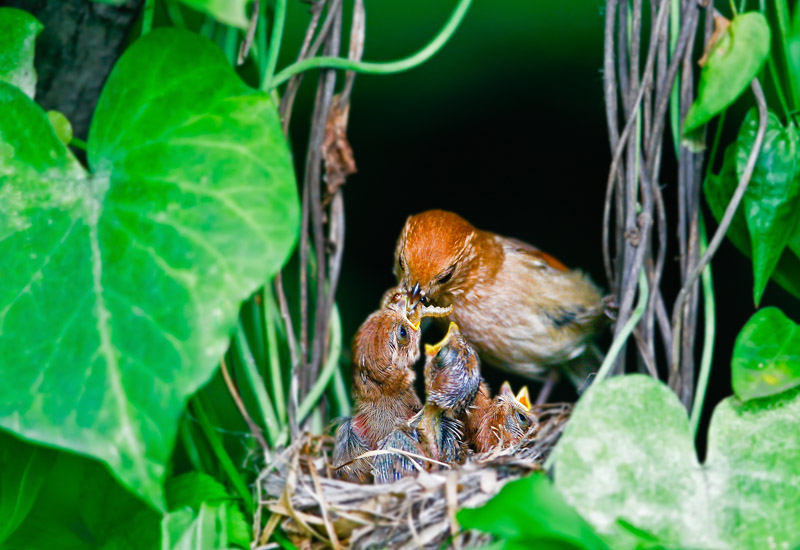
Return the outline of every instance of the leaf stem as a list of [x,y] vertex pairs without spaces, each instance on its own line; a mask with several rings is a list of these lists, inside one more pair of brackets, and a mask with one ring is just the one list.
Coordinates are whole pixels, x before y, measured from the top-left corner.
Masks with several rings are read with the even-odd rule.
[[78,138],[74,137],[70,140],[69,146],[70,145],[76,147],[76,148],[81,150],[86,151],[88,146],[86,142]]
[[[788,28],[789,22],[789,10],[786,0],[775,0],[776,16],[780,33],[780,41],[782,52],[782,59],[785,65],[787,77],[790,73],[788,69],[790,65],[789,56],[789,50],[787,38],[789,32]],[[789,83],[795,102],[798,97],[798,84],[789,76]],[[779,98],[782,93],[780,89],[780,85],[777,81],[777,74],[776,77],[776,87],[778,90]],[[773,55],[768,56],[773,66],[775,61],[772,61]],[[791,109],[785,108],[784,111],[788,113]]]
[[295,63],[283,69],[270,81],[265,80],[262,89],[266,90],[280,85],[296,74],[312,69],[323,68],[343,69],[368,74],[393,74],[411,69],[425,62],[440,50],[453,34],[460,24],[473,0],[459,0],[458,4],[441,30],[428,44],[416,53],[408,57],[390,62],[358,62],[336,57],[312,57]]
[[[669,110],[670,124],[675,152],[676,157],[679,157],[680,149],[680,99],[679,95],[680,87],[680,75],[677,71],[675,77],[675,82],[670,92],[670,106]],[[669,53],[670,59],[674,58],[680,31],[680,8],[681,4],[680,0],[670,0],[670,28]]]
[[[695,395],[690,417],[690,424],[693,436],[696,438],[705,398],[712,364],[716,323],[715,310],[715,300],[710,262],[703,271],[701,277],[703,289],[704,309],[704,337],[700,368]],[[702,215],[699,217],[700,255],[704,253],[707,248],[707,237],[704,219]]]
[[145,2],[142,14],[142,19],[141,36],[143,36],[149,32],[152,28],[152,25],[155,7],[155,0],[145,0]]
[[287,422],[287,416],[286,399],[284,390],[276,330],[276,323],[281,323],[272,289],[272,285],[268,282],[262,290],[263,314],[263,321],[266,328],[268,360],[270,379],[278,418],[283,425]]
[[[778,98],[787,121],[791,120],[791,112],[782,89],[774,59],[771,54],[767,59],[767,64],[769,73],[777,94]],[[793,88],[794,84],[792,84]]]
[[596,375],[594,384],[605,378],[613,366],[622,347],[643,315],[647,305],[649,294],[649,290],[646,273],[643,267],[640,271],[638,284],[639,288],[639,299],[636,307],[618,335],[614,340],[605,357],[601,366]]
[[342,370],[341,366],[335,371],[333,389],[335,400],[338,407],[338,414],[341,416],[349,416],[352,410]]
[[[297,425],[301,424],[316,405],[326,388],[332,376],[337,369],[341,350],[341,321],[337,305],[334,303],[331,313],[330,324],[330,350],[319,376],[310,389],[308,393],[298,407],[297,420]],[[277,442],[278,446],[285,444],[288,437],[288,426],[284,426],[281,434]]]
[[252,495],[246,485],[225,449],[214,428],[210,423],[199,395],[196,395],[191,401],[193,412],[198,421],[200,427],[209,443],[223,470],[233,486],[242,498],[249,514],[253,513],[255,507]]
[[275,82],[274,76],[282,40],[282,36],[285,23],[287,0],[276,0],[272,34],[269,41],[266,66],[263,76],[261,90],[268,91],[279,84]]
[[274,445],[280,433],[281,427],[270,399],[264,386],[264,382],[259,372],[253,355],[247,343],[246,337],[240,320],[237,329],[236,335],[234,340],[237,356],[243,367],[252,391],[256,398],[262,417],[264,420],[269,440],[272,445]]

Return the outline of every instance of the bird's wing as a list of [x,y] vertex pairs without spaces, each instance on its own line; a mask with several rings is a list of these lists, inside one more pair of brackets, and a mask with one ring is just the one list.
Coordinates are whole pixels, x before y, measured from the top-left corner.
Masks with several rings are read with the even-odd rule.
[[518,252],[523,254],[539,267],[546,266],[559,271],[570,271],[564,264],[554,257],[529,244],[517,239],[505,237],[503,237],[504,245]]
[[406,426],[399,425],[379,443],[378,450],[389,451],[385,454],[376,455],[374,459],[372,472],[376,483],[381,484],[390,483],[415,473],[416,469],[410,459],[399,453],[390,451],[394,449],[415,454],[422,454],[416,431]]

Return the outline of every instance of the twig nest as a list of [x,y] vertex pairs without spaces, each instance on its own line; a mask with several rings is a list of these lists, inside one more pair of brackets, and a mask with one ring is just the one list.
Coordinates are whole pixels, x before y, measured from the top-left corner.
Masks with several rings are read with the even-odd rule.
[[376,549],[395,548],[401,549],[424,548],[438,549],[451,538],[464,548],[488,542],[488,535],[475,532],[461,532],[455,518],[456,510],[465,507],[479,507],[489,500],[507,483],[540,468],[562,433],[571,411],[570,404],[549,404],[533,408],[539,420],[532,433],[513,447],[470,456],[465,464],[433,473],[422,471],[418,475],[383,485],[365,485],[334,479],[331,458],[333,439],[327,436],[305,436],[277,456],[261,475],[261,507],[272,514],[265,530],[257,537],[261,546],[266,545],[279,523],[295,545],[301,550],[328,548]]

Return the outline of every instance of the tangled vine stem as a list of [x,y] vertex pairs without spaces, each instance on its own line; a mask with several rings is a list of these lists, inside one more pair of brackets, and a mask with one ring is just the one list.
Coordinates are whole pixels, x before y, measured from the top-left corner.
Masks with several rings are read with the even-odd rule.
[[[624,372],[627,362],[634,356],[637,369],[655,376],[665,376],[686,407],[692,409],[692,425],[696,431],[709,373],[714,332],[714,298],[709,263],[720,244],[745,191],[765,134],[766,104],[758,80],[752,86],[761,117],[758,134],[744,174],[712,240],[706,247],[700,197],[706,159],[701,151],[705,141],[704,133],[691,148],[681,141],[681,123],[695,98],[696,42],[707,45],[713,29],[714,6],[706,0],[606,0],[604,28],[604,92],[609,140],[612,158],[606,185],[603,232],[603,254],[605,271],[620,308],[614,332],[614,345],[606,362],[615,361],[614,370]],[[695,392],[695,342],[697,338],[701,273],[705,326],[701,367]],[[662,184],[662,162],[666,148],[671,146],[676,154],[677,183]],[[672,283],[675,266],[678,270],[680,290],[670,306],[669,293],[661,287],[665,278]],[[643,312],[633,310],[634,297],[643,293],[642,272],[646,277],[649,293]],[[677,264],[669,263],[670,229],[677,238]],[[634,319],[635,354],[622,345]],[[675,193],[677,201],[666,201],[665,192]],[[667,204],[677,203],[677,212],[669,212]],[[664,140],[669,127],[672,141]]]
[[[437,53],[452,36],[462,21],[473,0],[459,0],[458,4],[443,27],[430,43],[414,54],[406,58],[390,62],[367,62],[330,56],[312,57],[300,60],[279,72],[273,79],[264,82],[262,89],[267,90],[280,85],[296,75],[309,70],[318,68],[339,69],[370,74],[390,74],[405,71],[420,65]],[[285,3],[286,0],[278,0]]]

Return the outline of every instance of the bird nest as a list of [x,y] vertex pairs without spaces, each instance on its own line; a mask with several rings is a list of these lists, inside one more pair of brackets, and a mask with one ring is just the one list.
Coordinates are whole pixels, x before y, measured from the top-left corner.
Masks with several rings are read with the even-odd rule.
[[460,532],[454,513],[460,508],[481,506],[495,495],[507,483],[543,467],[544,462],[563,431],[572,409],[571,404],[547,404],[533,407],[538,422],[529,435],[513,447],[470,456],[466,463],[432,473],[421,470],[418,475],[383,485],[362,485],[334,478],[331,458],[333,439],[328,436],[303,436],[276,457],[259,478],[260,514],[266,512],[272,515],[257,539],[262,549],[278,546],[267,543],[279,525],[299,550],[313,550],[325,548],[439,548],[448,541],[454,547],[478,545],[489,541],[487,535],[475,532]]

